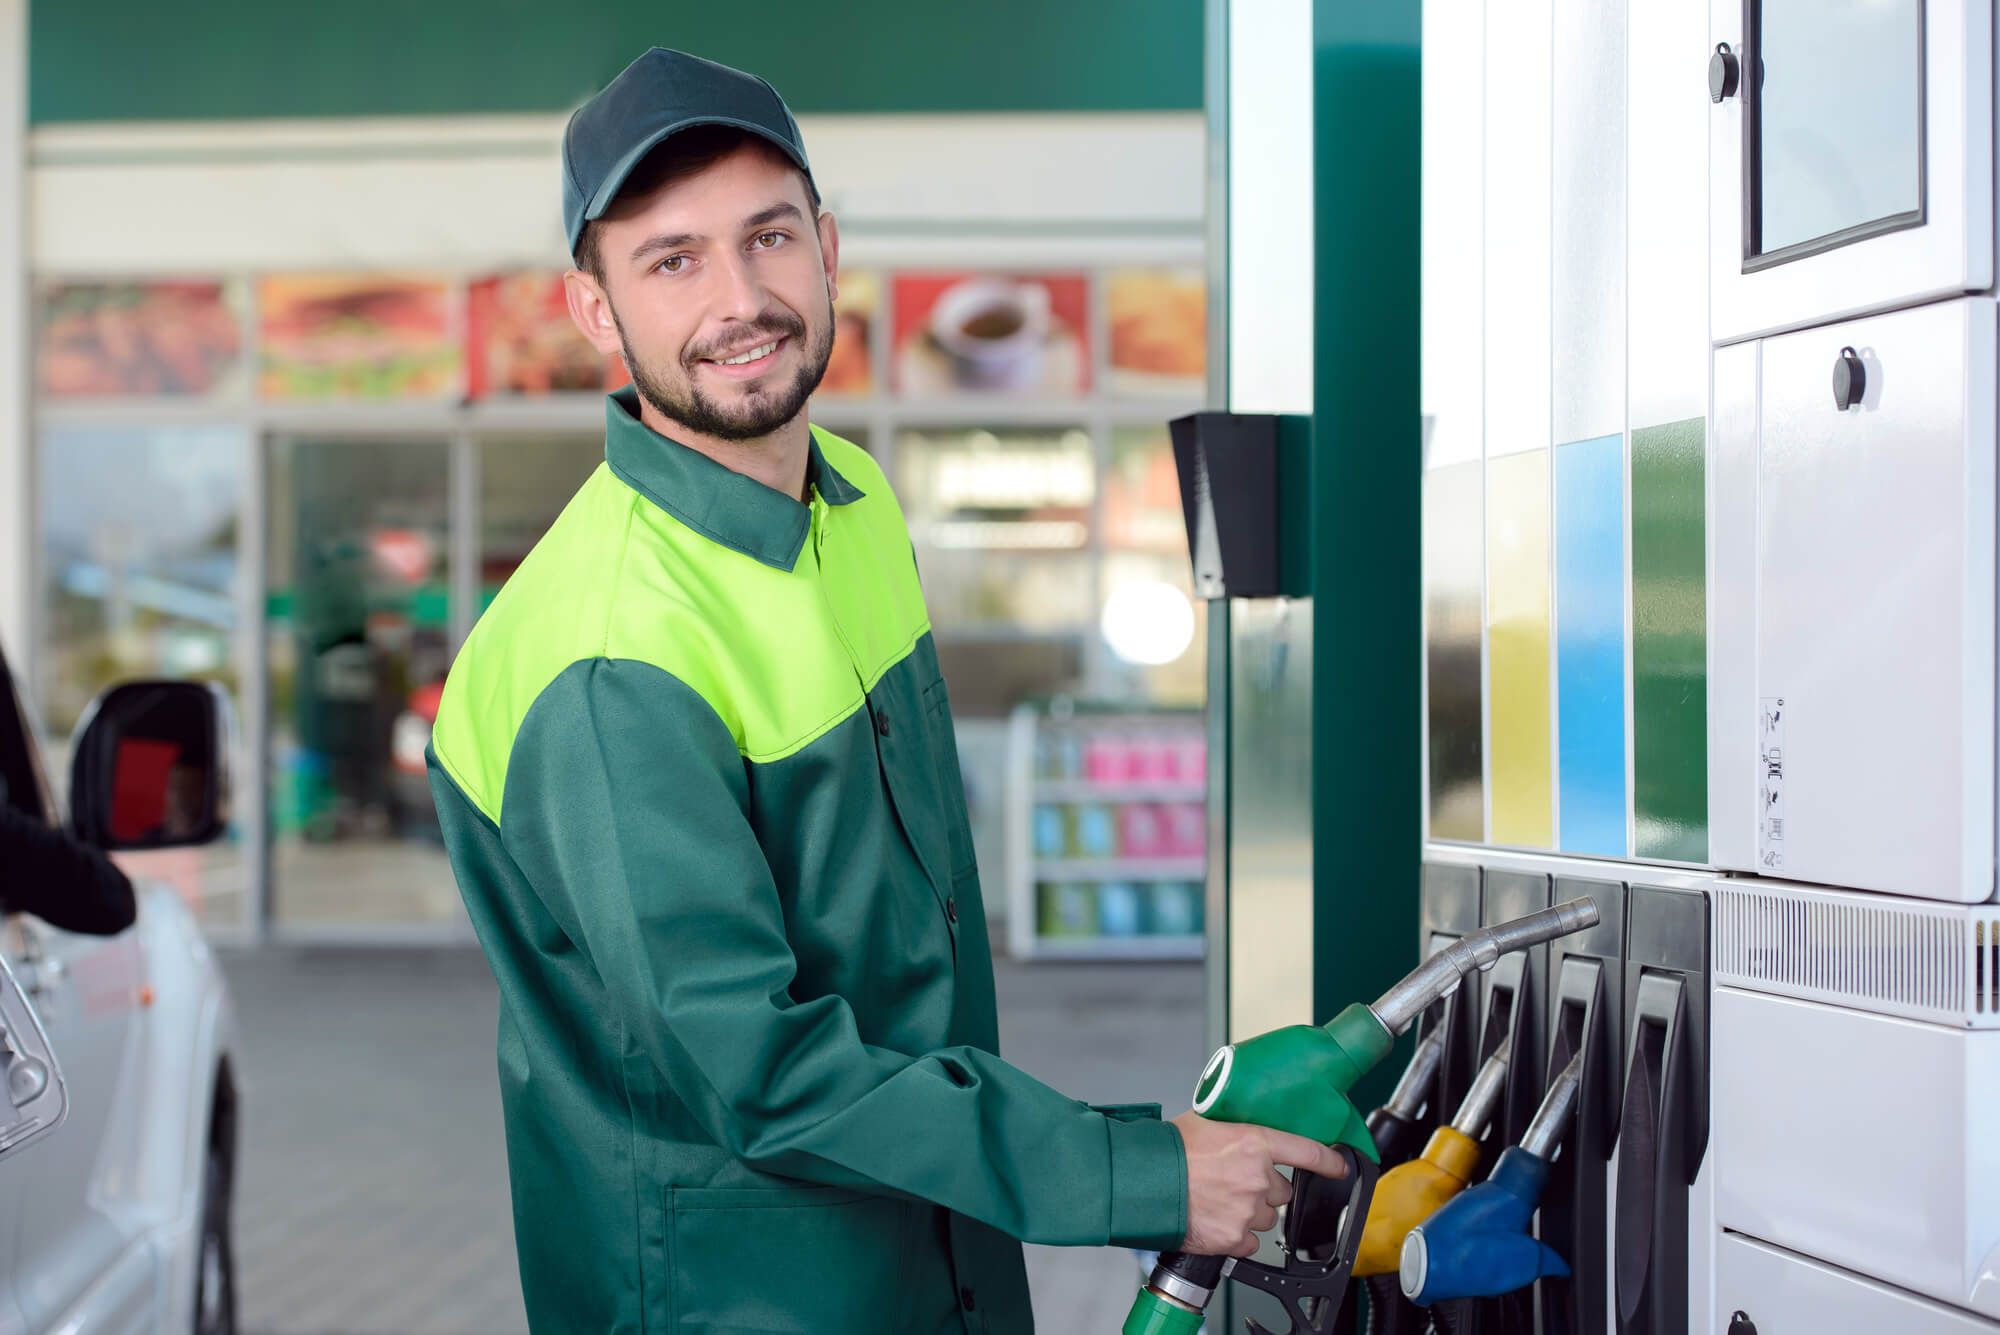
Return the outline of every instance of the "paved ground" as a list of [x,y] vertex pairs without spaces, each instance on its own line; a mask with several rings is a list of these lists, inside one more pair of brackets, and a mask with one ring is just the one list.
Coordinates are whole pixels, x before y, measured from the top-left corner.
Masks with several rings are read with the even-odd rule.
[[[245,1117],[237,1230],[242,1325],[258,1335],[507,1335],[525,1330],[515,1271],[493,1053],[496,997],[482,959],[474,952],[267,949],[223,955],[242,1025]],[[1017,1064],[1076,1097],[1096,1102],[1156,1099],[1180,1111],[1202,1057],[1200,968],[1196,965],[1021,965],[999,964],[1003,1051]],[[1137,1280],[1131,1253],[1113,1250],[1029,1248],[1029,1268],[1042,1335],[1096,1335],[1118,1328]]]

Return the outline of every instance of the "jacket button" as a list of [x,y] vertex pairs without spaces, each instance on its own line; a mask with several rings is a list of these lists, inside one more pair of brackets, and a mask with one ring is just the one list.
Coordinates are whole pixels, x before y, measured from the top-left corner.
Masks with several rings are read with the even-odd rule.
[[946,904],[946,909],[948,920],[955,925],[959,919],[955,896],[948,896]]
[[886,711],[878,709],[876,713],[876,727],[879,735],[885,738],[889,737],[891,732],[891,726],[889,717]]
[[969,1312],[974,1310],[976,1306],[974,1290],[968,1286],[961,1288],[959,1296],[964,1310]]

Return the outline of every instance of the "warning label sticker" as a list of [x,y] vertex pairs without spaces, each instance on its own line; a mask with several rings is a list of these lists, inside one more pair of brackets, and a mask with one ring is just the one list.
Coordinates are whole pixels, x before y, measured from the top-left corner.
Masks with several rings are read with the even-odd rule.
[[1784,730],[1786,703],[1783,697],[1770,696],[1761,698],[1759,713],[1759,774],[1758,861],[1760,870],[1775,872],[1784,867],[1785,814],[1783,802],[1785,774]]

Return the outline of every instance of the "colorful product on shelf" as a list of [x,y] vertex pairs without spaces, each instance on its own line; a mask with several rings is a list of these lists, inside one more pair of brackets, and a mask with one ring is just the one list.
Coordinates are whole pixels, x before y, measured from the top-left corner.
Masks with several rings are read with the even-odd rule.
[[1097,903],[1098,887],[1094,884],[1079,882],[1046,882],[1038,885],[1038,931],[1041,936],[1052,938],[1092,937],[1099,934]]
[[1020,958],[1193,959],[1203,954],[1206,743],[1200,716],[1170,709],[1126,712],[1081,708],[1054,718],[1037,712],[1024,744],[1026,813],[1017,826],[1019,879],[1010,879],[1009,945]]
[[1166,732],[1142,733],[1105,732],[1092,735],[1083,745],[1083,774],[1090,782],[1104,784],[1193,784],[1205,781],[1205,742],[1199,737],[1191,738]]
[[1120,855],[1127,858],[1160,858],[1168,855],[1168,824],[1160,807],[1147,803],[1134,802],[1122,805],[1119,812]]
[[1197,858],[1205,855],[1206,807],[1197,801],[1166,804],[1163,808],[1165,828],[1163,856],[1182,858]]
[[1117,855],[1117,835],[1111,808],[1103,804],[1091,803],[1074,807],[1075,851],[1079,857],[1109,858]]
[[1200,784],[1206,782],[1206,742],[1201,736],[1179,739],[1174,745],[1176,760],[1177,776],[1180,781],[1192,784]]
[[1131,937],[1140,935],[1145,929],[1145,897],[1140,886],[1132,882],[1116,881],[1102,883],[1098,888],[1098,931],[1106,937]]
[[1034,852],[1037,858],[1052,859],[1067,856],[1071,845],[1070,834],[1070,821],[1067,808],[1051,804],[1042,804],[1035,807],[1033,829]]
[[1158,882],[1152,888],[1150,931],[1158,935],[1185,936],[1198,934],[1202,929],[1203,887],[1198,881]]

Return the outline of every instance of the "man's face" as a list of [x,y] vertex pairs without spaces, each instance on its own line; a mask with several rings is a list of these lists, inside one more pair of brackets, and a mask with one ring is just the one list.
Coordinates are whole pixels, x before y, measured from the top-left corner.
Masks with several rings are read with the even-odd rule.
[[604,275],[601,310],[572,273],[572,312],[593,342],[608,352],[614,336],[639,392],[660,414],[700,435],[744,441],[766,435],[796,418],[824,374],[833,343],[833,298],[837,237],[830,214],[815,221],[804,181],[776,151],[747,144],[698,173],[619,206],[600,221],[597,237]]

